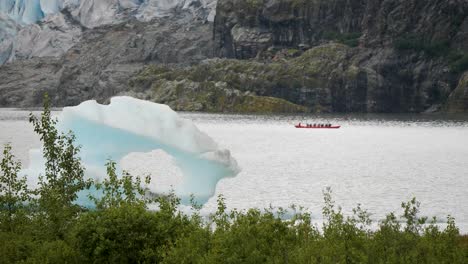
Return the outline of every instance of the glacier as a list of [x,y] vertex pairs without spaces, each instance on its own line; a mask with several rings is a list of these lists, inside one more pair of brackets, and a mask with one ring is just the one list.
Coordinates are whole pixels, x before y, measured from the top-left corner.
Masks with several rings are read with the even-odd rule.
[[[75,107],[67,107],[59,114],[57,128],[62,132],[73,131],[76,137],[76,144],[81,146],[80,158],[86,170],[85,176],[100,181],[106,176],[105,164],[108,159],[116,161],[119,170],[124,169],[136,176],[143,176],[150,174],[153,182],[148,186],[150,192],[157,194],[166,193],[171,190],[182,199],[182,204],[189,205],[192,193],[198,203],[203,204],[214,195],[217,182],[223,178],[235,176],[240,170],[235,159],[231,155],[229,150],[220,149],[217,143],[206,134],[202,132],[190,121],[179,117],[177,113],[167,106],[129,97],[113,97],[109,105],[102,105],[94,101],[86,101]],[[22,172],[28,176],[28,184],[33,187],[38,185],[38,175],[44,171],[44,161],[40,149],[30,150],[30,167]],[[79,203],[87,206],[88,202],[84,193],[80,198]]]
[[113,25],[134,18],[147,23],[153,19],[171,16],[180,11],[185,11],[191,13],[194,19],[214,22],[217,0],[0,0],[0,65],[18,59],[27,59],[35,57],[60,57],[81,39],[83,28],[94,28],[106,25]]
[[12,19],[21,24],[30,24],[38,22],[47,16],[61,12],[64,9],[68,9],[73,15],[76,20],[80,21],[82,25],[90,28],[120,22],[122,18],[134,15],[144,21],[148,21],[154,18],[170,15],[172,10],[176,9],[189,10],[196,14],[200,10],[207,10],[207,12],[203,12],[203,18],[212,21],[214,18],[214,11],[216,7],[216,0],[0,0],[0,13],[6,14]]
[[17,32],[17,27],[16,23],[4,14],[0,13],[0,66],[9,60],[14,47],[14,40],[16,36]]
[[45,17],[44,12],[41,6],[41,0],[0,0],[0,12],[7,14],[11,18],[17,22],[26,24],[35,23]]

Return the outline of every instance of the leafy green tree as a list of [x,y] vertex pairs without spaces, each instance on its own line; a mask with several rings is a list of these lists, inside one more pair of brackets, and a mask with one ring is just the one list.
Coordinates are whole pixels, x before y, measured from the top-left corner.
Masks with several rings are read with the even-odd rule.
[[323,208],[323,216],[325,220],[323,227],[324,250],[323,251],[324,259],[326,263],[358,263],[367,262],[367,258],[368,244],[367,245],[368,232],[365,227],[370,223],[367,212],[363,210],[359,206],[354,211],[356,217],[345,217],[341,211],[339,206],[336,210],[332,195],[331,188],[327,188],[324,192],[324,197],[325,205]]
[[[95,204],[97,209],[117,208],[125,204],[130,205],[139,205],[144,207],[153,200],[146,197],[147,189],[142,187],[142,181],[140,177],[134,177],[127,172],[124,171],[120,180],[116,172],[116,162],[109,160],[106,164],[108,178],[104,179],[103,183],[95,183],[94,185],[96,188],[97,192],[102,191],[102,196],[98,197],[91,195],[89,197]],[[148,175],[145,179],[145,183],[147,186],[150,182],[150,178]]]
[[[161,261],[179,237],[193,229],[188,217],[177,211],[180,200],[173,194],[158,197],[154,199],[147,198],[147,190],[141,187],[142,180],[138,177],[134,177],[124,172],[121,178],[116,174],[116,162],[108,161],[106,165],[108,177],[101,183],[96,184],[97,191],[101,193],[99,197],[89,196],[96,203],[96,209],[81,214],[70,235],[72,239],[74,247],[78,249],[86,262],[97,263],[156,263]],[[159,208],[156,212],[147,209],[149,202],[154,202]],[[149,176],[145,182],[149,184]]]
[[74,203],[78,197],[78,192],[90,187],[90,182],[84,179],[84,169],[78,156],[80,147],[74,145],[75,137],[71,131],[67,134],[59,132],[56,126],[58,121],[51,116],[49,97],[48,99],[47,93],[44,98],[44,110],[40,117],[37,117],[31,113],[29,121],[33,124],[34,130],[40,137],[43,144],[43,155],[45,159],[45,174],[39,177],[39,187],[36,191],[40,213],[39,218],[41,221],[45,221],[45,227],[51,227],[47,230],[54,236],[63,237],[68,225],[82,208]]
[[16,230],[18,222],[25,220],[24,214],[23,210],[26,202],[30,200],[29,192],[27,188],[26,177],[20,178],[18,174],[21,168],[21,163],[14,160],[14,156],[11,152],[12,147],[8,144],[4,146],[3,154],[3,158],[0,165],[1,170],[0,173],[0,230],[12,232]]
[[422,226],[426,223],[427,219],[427,217],[418,217],[420,202],[417,201],[415,197],[413,197],[410,201],[401,204],[401,206],[404,210],[404,211],[403,217],[406,221],[405,231],[411,233],[419,234],[422,230]]

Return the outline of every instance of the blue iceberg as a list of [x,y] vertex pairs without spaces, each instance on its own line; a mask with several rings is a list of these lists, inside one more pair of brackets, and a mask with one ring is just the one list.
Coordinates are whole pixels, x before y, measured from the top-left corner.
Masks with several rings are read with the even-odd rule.
[[[87,101],[75,107],[64,108],[59,117],[58,127],[61,132],[73,131],[76,137],[76,144],[81,145],[81,157],[87,176],[99,180],[106,176],[104,165],[108,159],[115,160],[119,166],[125,158],[127,166],[140,169],[151,168],[150,164],[157,164],[153,169],[146,172],[152,174],[161,174],[168,170],[168,175],[161,175],[173,186],[164,186],[154,179],[149,187],[150,191],[159,193],[163,190],[173,190],[182,200],[182,204],[188,204],[192,193],[198,202],[204,204],[214,194],[217,182],[222,178],[235,176],[239,171],[237,163],[228,150],[220,149],[216,143],[206,134],[200,131],[191,121],[182,118],[167,106],[128,97],[113,97],[109,105],[101,105],[94,101]],[[33,150],[30,157],[31,162],[30,167],[25,173],[33,177],[29,179],[31,185],[37,184],[37,175],[44,170],[44,162],[40,150]],[[168,177],[178,178],[171,181]],[[83,199],[80,203],[86,203]]]

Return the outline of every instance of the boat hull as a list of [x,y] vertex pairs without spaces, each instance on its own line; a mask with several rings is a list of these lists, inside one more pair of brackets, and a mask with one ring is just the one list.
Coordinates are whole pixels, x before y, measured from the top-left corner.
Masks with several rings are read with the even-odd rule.
[[338,129],[342,126],[338,126],[322,127],[317,127],[317,126],[315,127],[311,126],[313,127],[303,126],[295,125],[296,128],[309,129]]

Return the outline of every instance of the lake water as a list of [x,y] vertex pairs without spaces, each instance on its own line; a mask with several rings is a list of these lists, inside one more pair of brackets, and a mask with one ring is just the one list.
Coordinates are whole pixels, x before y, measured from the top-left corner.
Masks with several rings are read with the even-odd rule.
[[[463,233],[468,233],[468,150],[468,116],[426,115],[333,115],[269,116],[180,113],[183,117],[193,120],[198,127],[216,140],[221,147],[229,149],[237,160],[242,170],[235,178],[222,179],[218,184],[216,194],[224,194],[229,208],[245,209],[251,207],[287,206],[294,204],[308,207],[315,219],[320,219],[323,196],[322,191],[327,187],[331,187],[336,201],[347,214],[359,203],[372,214],[372,219],[379,220],[392,210],[401,215],[400,203],[415,196],[422,204],[421,209],[422,215],[435,216],[444,221],[448,214],[452,215]],[[15,154],[27,164],[27,150],[40,145],[27,121],[28,111],[0,109],[0,145],[11,141]],[[316,123],[323,122],[343,125],[337,130],[297,129],[292,125],[300,121]],[[211,198],[203,209],[204,213],[212,212],[216,207],[216,198]]]

